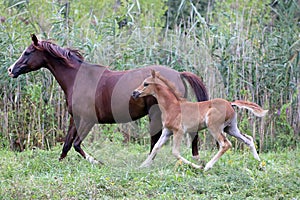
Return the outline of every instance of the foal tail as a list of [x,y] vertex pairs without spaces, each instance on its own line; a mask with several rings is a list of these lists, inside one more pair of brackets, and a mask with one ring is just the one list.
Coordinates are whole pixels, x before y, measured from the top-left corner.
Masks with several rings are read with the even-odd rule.
[[208,99],[208,94],[206,88],[201,79],[197,76],[189,72],[180,72],[180,77],[186,79],[191,86],[195,93],[198,102],[199,101],[207,101]]
[[258,117],[262,117],[266,115],[265,114],[269,111],[263,109],[258,105],[254,103],[248,101],[238,100],[233,101],[235,102],[231,102],[232,107],[233,106],[236,106],[240,108],[245,108],[249,110],[255,115]]

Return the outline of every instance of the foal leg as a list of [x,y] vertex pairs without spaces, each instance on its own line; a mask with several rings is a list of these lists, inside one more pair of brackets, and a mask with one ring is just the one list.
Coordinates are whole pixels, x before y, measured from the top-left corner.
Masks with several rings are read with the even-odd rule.
[[154,147],[151,152],[148,156],[146,160],[142,163],[140,167],[146,167],[150,166],[159,149],[163,146],[172,134],[172,132],[168,129],[164,128],[162,132],[161,136],[157,142],[154,146]]
[[250,149],[253,155],[256,160],[260,161],[259,155],[257,153],[254,142],[253,138],[251,136],[241,133],[237,126],[236,116],[235,118],[232,122],[230,126],[227,127],[223,130],[226,132],[230,135],[235,137],[239,140],[246,144]]
[[[157,142],[161,136],[162,132],[162,125],[161,112],[158,106],[158,104],[154,104],[148,110],[150,122],[150,137],[151,141],[150,153],[151,153],[154,146]],[[199,159],[198,142],[198,133],[196,132],[192,133],[190,133],[190,135],[192,139],[192,154],[194,159],[197,160]]]
[[230,141],[222,134],[221,130],[217,130],[219,131],[217,132],[213,130],[209,129],[209,130],[213,136],[217,141],[219,145],[219,150],[217,154],[207,163],[204,169],[204,171],[206,171],[213,167],[213,166],[218,160],[232,145]]
[[184,132],[182,130],[178,130],[180,131],[174,132],[173,137],[173,144],[172,153],[177,159],[182,161],[182,162],[187,164],[197,169],[201,169],[202,167],[191,162],[184,158],[180,155],[180,147],[182,139]]
[[66,157],[68,152],[71,148],[72,146],[72,144],[76,136],[77,132],[74,121],[73,117],[70,117],[69,128],[68,127],[68,132],[66,136],[62,151],[61,155],[59,159],[60,161]]

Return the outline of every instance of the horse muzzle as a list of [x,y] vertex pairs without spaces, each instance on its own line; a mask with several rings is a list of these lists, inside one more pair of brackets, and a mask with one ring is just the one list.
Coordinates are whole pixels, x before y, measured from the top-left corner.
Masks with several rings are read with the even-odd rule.
[[135,100],[136,99],[140,97],[141,93],[140,92],[135,90],[134,92],[133,90],[132,96]]
[[12,78],[17,78],[19,75],[20,74],[9,72],[8,71],[8,75]]
[[30,71],[27,65],[20,65],[22,66],[18,66],[10,67],[8,69],[8,75],[13,78],[17,78],[19,75],[24,74]]
[[13,78],[18,78],[16,77],[19,76],[14,73],[12,71],[11,66],[8,70],[8,75]]

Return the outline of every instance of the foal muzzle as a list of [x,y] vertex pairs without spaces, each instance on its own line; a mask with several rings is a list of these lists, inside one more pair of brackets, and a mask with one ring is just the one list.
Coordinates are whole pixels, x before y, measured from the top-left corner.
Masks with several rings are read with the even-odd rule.
[[136,99],[142,94],[140,92],[135,90],[134,92],[133,90],[132,96],[135,100]]

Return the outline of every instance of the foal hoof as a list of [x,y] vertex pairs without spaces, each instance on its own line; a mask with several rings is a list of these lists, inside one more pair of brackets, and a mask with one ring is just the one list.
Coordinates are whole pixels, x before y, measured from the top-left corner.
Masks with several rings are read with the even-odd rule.
[[140,168],[146,168],[150,167],[151,163],[147,162],[143,162],[139,167]]
[[205,166],[203,171],[205,172],[211,169],[213,167],[210,165],[205,164],[207,165]]
[[194,168],[197,169],[201,169],[202,171],[203,167],[204,166],[199,165],[195,165]]
[[266,171],[266,162],[264,161],[262,161],[259,165],[258,169],[261,171]]

